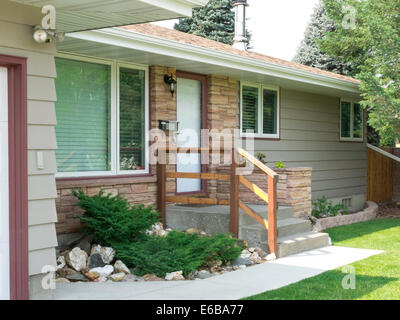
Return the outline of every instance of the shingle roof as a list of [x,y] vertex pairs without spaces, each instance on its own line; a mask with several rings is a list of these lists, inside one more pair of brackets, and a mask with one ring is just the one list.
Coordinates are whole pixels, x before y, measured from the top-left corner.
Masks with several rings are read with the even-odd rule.
[[238,50],[229,45],[190,34],[148,23],[144,24],[139,24],[121,27],[121,28],[143,34],[154,36],[187,44],[195,46],[237,55],[271,63],[317,74],[334,78],[359,84],[359,81],[350,77],[341,75],[316,68],[311,67],[277,58],[275,58],[262,54],[254,52]]

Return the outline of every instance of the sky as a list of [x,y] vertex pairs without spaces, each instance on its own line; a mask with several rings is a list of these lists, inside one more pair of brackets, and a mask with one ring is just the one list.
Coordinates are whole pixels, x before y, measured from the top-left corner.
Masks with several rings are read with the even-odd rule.
[[[247,29],[252,32],[252,50],[261,53],[274,57],[288,60],[292,60],[303,38],[304,32],[310,19],[313,9],[320,0],[248,0],[247,15]],[[163,22],[157,22],[156,24],[167,27],[172,28],[176,20],[171,20]]]

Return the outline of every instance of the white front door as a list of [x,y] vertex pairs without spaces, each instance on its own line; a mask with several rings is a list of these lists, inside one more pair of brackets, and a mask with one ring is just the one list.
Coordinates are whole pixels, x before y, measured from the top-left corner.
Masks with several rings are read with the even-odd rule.
[[6,68],[0,67],[0,155],[1,153],[0,160],[0,300],[9,299],[10,297],[10,272],[9,267],[10,263],[9,252],[10,251],[9,244],[9,180],[8,157],[8,76],[7,78],[8,72]]
[[[202,82],[198,80],[194,80],[183,78],[177,78],[177,120],[179,123],[179,129],[177,139],[177,147],[200,147],[201,113]],[[177,172],[201,173],[200,154],[177,154]],[[177,193],[192,192],[196,192],[201,190],[201,179],[177,179]]]

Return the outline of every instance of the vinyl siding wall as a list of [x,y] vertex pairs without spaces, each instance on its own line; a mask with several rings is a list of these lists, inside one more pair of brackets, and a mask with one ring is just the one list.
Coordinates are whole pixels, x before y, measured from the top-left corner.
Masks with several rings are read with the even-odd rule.
[[[310,93],[281,89],[281,133],[279,141],[255,140],[255,149],[266,154],[269,165],[273,165],[276,161],[282,161],[290,167],[312,167],[312,198],[316,199],[325,196],[330,199],[341,198],[346,198],[353,195],[366,195],[366,169],[367,165],[366,158],[366,143],[352,142],[340,142],[340,98],[319,95]],[[364,141],[366,133],[364,127]]]
[[[32,26],[41,23],[42,16],[39,9],[13,3],[4,0],[0,0],[0,54],[27,57],[28,89],[27,97],[28,119],[28,192],[29,253],[29,275],[40,274],[44,265],[56,265],[55,257],[55,248],[57,244],[56,232],[54,224],[57,220],[55,201],[57,195],[54,175],[56,171],[56,165],[54,151],[57,147],[54,127],[56,123],[54,104],[56,97],[54,82],[56,75],[54,60],[55,46],[51,44],[38,45],[34,42],[32,36]],[[43,152],[44,164],[44,170],[37,170],[36,155],[38,151]]]

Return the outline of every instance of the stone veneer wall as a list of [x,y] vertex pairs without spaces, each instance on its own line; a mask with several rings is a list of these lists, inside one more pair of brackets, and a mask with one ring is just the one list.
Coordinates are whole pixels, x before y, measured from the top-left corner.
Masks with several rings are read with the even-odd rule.
[[[152,166],[148,176],[136,177],[120,177],[89,179],[85,178],[81,179],[71,179],[57,180],[57,193],[56,206],[58,218],[58,222],[56,225],[57,234],[65,234],[79,232],[81,225],[80,220],[75,216],[82,211],[76,204],[77,200],[72,194],[72,189],[81,189],[86,193],[90,195],[95,195],[101,190],[114,195],[119,194],[128,199],[129,203],[136,204],[155,205],[157,198],[157,189],[156,166]],[[151,115],[151,128],[158,128],[158,120],[171,120],[176,121],[176,94],[172,97],[168,86],[164,82],[164,74],[176,74],[176,69],[158,66],[150,67],[150,93]],[[175,188],[175,181],[171,179],[167,183],[167,192],[174,192]],[[167,170],[175,170],[175,166],[168,166]]]
[[[280,205],[293,206],[295,217],[302,217],[311,214],[311,176],[312,168],[307,168],[286,168],[282,169],[274,168],[273,170],[279,174],[279,179],[277,184],[278,204]],[[267,176],[259,170],[255,170],[253,174],[249,176],[245,178],[259,187],[267,193],[268,190]],[[239,199],[245,202],[261,204],[266,204],[262,200],[240,183],[239,192]],[[222,200],[229,200],[230,192],[230,186],[228,181],[218,181],[216,191],[210,196]],[[217,172],[221,174],[228,174],[230,169],[229,166],[221,166],[217,168]]]
[[[400,163],[396,161],[393,161],[393,166],[392,170],[393,178],[393,192],[392,197],[393,201],[400,201]],[[396,156],[400,157],[400,148],[394,148],[393,150],[393,154]]]

